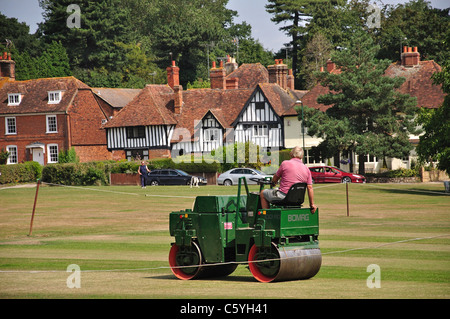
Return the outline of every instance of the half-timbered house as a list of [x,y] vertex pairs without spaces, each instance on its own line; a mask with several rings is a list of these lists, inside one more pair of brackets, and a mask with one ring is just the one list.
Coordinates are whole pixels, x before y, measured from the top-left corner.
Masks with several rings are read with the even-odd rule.
[[214,63],[211,72],[211,88],[184,90],[179,84],[179,69],[174,63],[167,69],[169,86],[148,85],[122,110],[105,126],[107,132],[108,148],[112,151],[124,150],[127,158],[138,155],[142,158],[169,156],[175,157],[183,154],[210,152],[225,144],[244,142],[251,142],[265,149],[280,149],[285,147],[283,115],[297,103],[297,96],[293,89],[292,75],[285,64],[277,60],[275,65],[265,68],[260,64],[245,64],[238,68],[233,62],[217,67]]

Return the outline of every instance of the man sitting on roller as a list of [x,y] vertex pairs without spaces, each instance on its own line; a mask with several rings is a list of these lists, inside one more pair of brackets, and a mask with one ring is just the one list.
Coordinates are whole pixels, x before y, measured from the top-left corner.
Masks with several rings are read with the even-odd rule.
[[291,159],[282,162],[278,170],[274,175],[272,179],[272,185],[276,185],[279,180],[281,180],[279,189],[265,189],[260,194],[262,209],[268,209],[271,202],[283,200],[288,192],[291,186],[296,183],[306,183],[310,207],[312,214],[316,211],[317,207],[314,203],[314,198],[311,173],[309,169],[302,163],[303,155],[303,149],[297,145],[290,152]]

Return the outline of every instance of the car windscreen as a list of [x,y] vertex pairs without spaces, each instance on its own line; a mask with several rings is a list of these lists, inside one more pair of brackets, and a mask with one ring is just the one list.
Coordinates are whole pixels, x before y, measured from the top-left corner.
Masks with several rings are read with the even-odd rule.
[[189,174],[181,170],[176,169],[177,172],[182,175],[186,176],[190,175]]

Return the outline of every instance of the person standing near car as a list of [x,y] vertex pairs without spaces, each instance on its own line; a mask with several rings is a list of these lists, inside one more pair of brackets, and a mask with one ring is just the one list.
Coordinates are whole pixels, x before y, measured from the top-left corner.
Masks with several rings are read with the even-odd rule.
[[274,175],[272,179],[272,185],[276,185],[278,181],[280,181],[280,185],[279,189],[265,189],[260,194],[262,209],[269,209],[271,201],[278,201],[284,199],[291,186],[296,183],[306,183],[310,207],[312,213],[316,213],[317,207],[314,203],[314,196],[311,173],[307,166],[303,162],[303,149],[297,145],[290,152],[291,159],[282,162],[278,170]]
[[142,161],[140,166],[139,167],[138,172],[140,176],[141,188],[146,188],[145,182],[146,176],[149,172],[149,171],[144,161]]

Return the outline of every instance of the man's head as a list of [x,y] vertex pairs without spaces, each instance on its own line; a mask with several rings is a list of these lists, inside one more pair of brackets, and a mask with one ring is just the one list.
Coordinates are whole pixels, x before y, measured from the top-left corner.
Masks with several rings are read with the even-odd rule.
[[291,150],[290,154],[291,158],[296,158],[303,159],[303,148],[299,147],[300,146],[296,146]]

